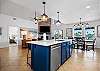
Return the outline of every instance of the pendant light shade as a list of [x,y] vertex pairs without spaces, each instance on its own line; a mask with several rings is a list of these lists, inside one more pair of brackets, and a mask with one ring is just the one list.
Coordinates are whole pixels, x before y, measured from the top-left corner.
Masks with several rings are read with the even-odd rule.
[[62,23],[58,20],[56,23],[57,26],[60,26],[61,24]]
[[61,23],[59,19],[59,12],[57,12],[58,16],[58,21],[57,19],[56,25],[59,26],[61,25]]
[[48,16],[44,13],[45,14],[41,15],[41,20],[43,21],[47,21],[48,20]]

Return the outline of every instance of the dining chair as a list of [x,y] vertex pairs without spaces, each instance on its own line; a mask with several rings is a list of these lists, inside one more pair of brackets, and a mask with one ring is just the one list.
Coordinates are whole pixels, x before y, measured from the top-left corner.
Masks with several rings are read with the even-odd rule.
[[[92,49],[94,52],[94,48],[96,39],[92,40],[94,41],[90,40],[89,40],[85,42],[86,47],[86,51],[87,49],[88,51]],[[93,48],[88,48],[91,47]]]
[[85,45],[84,47],[84,37],[78,37],[77,39],[76,37],[77,45],[77,49],[80,49],[81,46],[81,49],[84,49]]

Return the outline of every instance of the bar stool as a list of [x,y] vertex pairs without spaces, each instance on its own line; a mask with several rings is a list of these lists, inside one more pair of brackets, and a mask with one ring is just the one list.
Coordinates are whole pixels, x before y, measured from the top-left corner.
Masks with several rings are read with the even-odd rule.
[[31,49],[31,44],[28,43],[27,45],[28,49],[27,54],[27,63],[32,69],[31,64],[31,62],[29,62],[29,58],[31,61],[31,55],[30,57]]

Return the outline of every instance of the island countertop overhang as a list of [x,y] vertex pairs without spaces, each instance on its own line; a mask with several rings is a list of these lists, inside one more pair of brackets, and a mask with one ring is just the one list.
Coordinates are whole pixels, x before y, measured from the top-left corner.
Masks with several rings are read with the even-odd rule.
[[44,46],[51,46],[57,44],[59,44],[65,42],[71,42],[71,41],[67,39],[68,40],[64,39],[62,41],[56,40],[47,40],[35,41],[31,41],[26,43],[33,44]]

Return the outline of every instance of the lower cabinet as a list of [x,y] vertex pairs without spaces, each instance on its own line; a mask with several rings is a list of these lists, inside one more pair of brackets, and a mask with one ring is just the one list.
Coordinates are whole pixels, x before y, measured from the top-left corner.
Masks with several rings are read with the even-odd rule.
[[62,64],[66,61],[67,57],[66,44],[66,42],[65,42],[61,44],[61,64]]
[[32,45],[31,58],[32,56],[31,61],[33,71],[49,71],[50,70],[49,65],[50,67],[50,57],[49,53],[50,55],[50,51],[49,47],[37,45]]
[[66,46],[66,50],[67,60],[70,56],[70,42],[67,42]]
[[63,42],[61,45],[61,64],[62,64],[71,56],[72,50],[70,42]]
[[36,71],[56,71],[59,67],[61,64],[61,45],[59,44],[51,46],[44,46],[36,45],[32,45],[32,53],[31,51],[32,55],[31,54],[32,59],[31,62],[33,70]]

